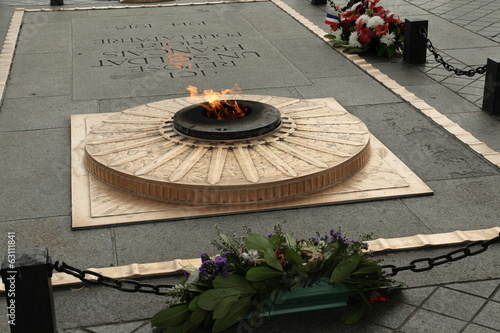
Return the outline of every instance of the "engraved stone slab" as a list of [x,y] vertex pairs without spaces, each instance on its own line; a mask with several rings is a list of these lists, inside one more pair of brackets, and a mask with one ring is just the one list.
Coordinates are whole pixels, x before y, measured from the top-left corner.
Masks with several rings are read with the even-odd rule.
[[[195,206],[175,203],[164,202],[143,198],[114,189],[89,175],[84,165],[84,151],[87,136],[92,129],[98,129],[112,114],[97,114],[93,115],[72,115],[72,154],[73,228],[85,228],[126,223],[176,219],[181,218],[228,214],[233,214],[244,212],[349,202],[378,199],[432,194],[432,190],[425,185],[419,178],[373,136],[370,137],[370,144],[371,156],[366,165],[356,174],[344,182],[319,192],[296,199],[266,203],[241,204],[228,206],[220,205],[199,205]],[[329,102],[337,104],[332,98],[325,99],[309,100],[312,104]]]
[[[222,12],[213,6],[201,13],[193,12],[186,13],[183,8],[160,8],[143,16],[135,12],[123,11],[123,16],[74,18],[72,22],[73,36],[73,96],[75,100],[102,99],[136,96],[149,96],[171,94],[185,94],[185,87],[196,81],[196,85],[203,89],[213,89],[218,91],[232,87],[236,82],[244,89],[311,85],[310,81],[259,32],[243,15],[233,12]],[[294,20],[285,15],[285,19]]]

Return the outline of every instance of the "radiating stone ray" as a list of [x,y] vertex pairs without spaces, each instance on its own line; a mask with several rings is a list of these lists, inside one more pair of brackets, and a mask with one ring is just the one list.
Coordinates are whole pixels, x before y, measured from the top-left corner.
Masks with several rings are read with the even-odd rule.
[[291,177],[295,177],[299,174],[289,165],[284,161],[265,145],[257,145],[252,148],[284,174]]
[[132,162],[133,161],[147,156],[154,153],[158,152],[158,151],[167,149],[175,145],[175,143],[171,142],[167,142],[166,144],[159,146],[161,147],[154,148],[150,150],[145,150],[137,153],[117,160],[113,160],[110,164],[110,166],[117,166]]
[[354,130],[350,128],[342,128],[336,129],[328,128],[326,129],[321,127],[307,126],[297,126],[296,129],[297,131],[312,132],[334,133],[345,134],[358,134],[362,135],[368,133],[368,131],[364,131]]
[[133,135],[114,138],[90,141],[86,142],[86,144],[91,145],[98,145],[103,144],[120,142],[132,140],[142,139],[144,138],[158,136],[159,134],[157,130],[156,130],[152,132],[151,132]]
[[[120,133],[139,132],[145,132],[149,131],[158,130],[158,126],[154,125],[156,126],[149,126],[137,127],[122,129],[120,129]],[[105,134],[116,133],[116,129],[104,130],[106,129],[96,129],[91,131],[91,133],[96,134]]]
[[171,117],[174,113],[175,112],[171,112],[165,111],[164,114],[148,112],[143,110],[126,110],[122,112],[124,113],[136,116],[145,117],[165,119],[171,118]]
[[316,104],[316,105],[305,106],[293,108],[287,107],[283,109],[284,112],[288,114],[292,114],[298,112],[308,111],[315,110],[324,110],[325,106],[325,104],[320,105]]
[[190,148],[189,146],[181,145],[177,145],[177,146],[173,148],[173,149],[162,155],[158,158],[139,169],[135,172],[135,175],[141,175],[146,174],[151,171],[159,167],[170,160],[181,154]]
[[347,145],[357,146],[361,146],[365,145],[365,143],[356,141],[346,140],[328,137],[322,136],[318,136],[306,133],[297,132],[293,134],[299,137],[311,139],[320,141],[329,142]]
[[212,156],[208,172],[207,181],[208,183],[213,185],[219,182],[222,175],[222,172],[227,158],[228,148],[223,146],[219,146],[213,149]]
[[164,123],[164,121],[160,120],[138,120],[140,119],[134,120],[123,120],[107,119],[109,120],[104,120],[103,123],[116,124],[156,124],[160,125]]
[[304,141],[299,139],[299,138],[288,137],[283,140],[297,145],[298,145],[311,149],[315,150],[342,157],[350,157],[353,155],[336,150],[334,150],[330,148],[323,147],[319,145],[311,143],[305,142]]
[[294,115],[293,118],[296,119],[307,119],[314,118],[323,117],[340,116],[344,114],[342,113],[329,113],[331,114],[323,113],[303,113],[300,115]]
[[273,106],[276,107],[278,109],[280,109],[290,105],[295,104],[301,101],[300,99],[292,99],[290,100],[285,102],[279,103]]
[[297,120],[296,123],[298,125],[344,125],[359,124],[362,122],[359,120],[329,120],[329,121],[310,119],[312,120]]
[[307,155],[292,147],[291,146],[279,141],[275,141],[277,142],[271,142],[270,145],[274,146],[274,147],[292,155],[300,159],[318,167],[322,168],[326,168],[329,166],[328,165],[314,158]]
[[260,100],[258,101],[262,103],[266,103],[268,102],[272,99],[274,98],[271,96],[265,96],[265,98],[263,98]]
[[248,151],[248,148],[239,145],[231,149],[233,152],[247,180],[250,182],[256,183],[259,182],[260,178],[254,164],[252,159]]
[[195,149],[191,152],[191,153],[176,170],[170,177],[170,181],[174,182],[178,181],[196,164],[203,155],[205,155],[208,150],[208,148],[203,147],[199,147]]
[[177,112],[179,110],[178,106],[172,106],[170,102],[167,104],[165,101],[158,101],[160,102],[156,102],[148,103],[147,106],[148,107],[165,111],[173,113]]
[[163,141],[164,139],[163,137],[159,136],[153,138],[126,145],[105,150],[94,153],[93,155],[98,156],[100,156],[110,154],[140,147],[146,147],[151,145],[157,142]]
[[174,100],[177,103],[182,107],[184,107],[191,106],[191,105],[204,102],[204,100],[200,99],[197,102],[194,98],[180,99],[179,98]]

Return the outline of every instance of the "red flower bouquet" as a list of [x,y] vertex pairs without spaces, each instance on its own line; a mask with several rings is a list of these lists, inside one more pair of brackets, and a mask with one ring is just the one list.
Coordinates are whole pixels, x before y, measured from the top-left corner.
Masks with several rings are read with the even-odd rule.
[[382,7],[377,5],[380,0],[364,0],[355,4],[350,8],[342,11],[339,6],[334,5],[335,11],[327,16],[325,23],[330,25],[332,32],[324,37],[332,41],[332,46],[337,46],[344,47],[346,53],[362,53],[371,50],[375,50],[379,56],[384,56],[391,57],[397,54],[402,54],[404,38],[404,25],[398,16]]

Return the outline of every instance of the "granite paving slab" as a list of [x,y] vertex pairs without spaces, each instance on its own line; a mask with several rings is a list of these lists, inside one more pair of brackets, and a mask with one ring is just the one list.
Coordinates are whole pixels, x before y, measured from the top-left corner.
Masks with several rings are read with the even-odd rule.
[[98,112],[98,104],[96,100],[88,101],[72,101],[70,96],[52,96],[50,97],[10,98],[5,100],[2,107],[2,111],[0,114],[0,131],[21,131],[62,127],[69,128],[70,124],[69,118],[71,114],[77,114],[94,113]]
[[[281,87],[312,84],[307,78],[267,40],[266,36],[253,26],[242,14],[218,12],[216,7],[208,6],[210,13],[177,13],[177,8],[159,9],[156,15],[141,16],[140,12],[132,14],[126,11],[118,10],[113,12],[123,12],[122,16],[96,16],[89,18],[73,18],[73,98],[77,100],[100,99],[134,96],[142,96],[179,93],[187,93],[185,88],[189,85],[198,86],[202,89],[213,89],[217,91],[232,88],[236,83],[243,89]],[[295,36],[297,31],[305,31],[292,27],[297,22],[275,10],[277,16],[281,15],[281,20],[291,20],[292,29],[280,29],[280,39],[283,33],[291,38]]]
[[0,184],[0,200],[4,208],[0,210],[0,221],[9,221],[34,218],[69,215],[70,209],[70,187],[69,128],[56,128],[58,129],[24,131],[0,132],[0,156],[16,156],[12,158],[0,158]]

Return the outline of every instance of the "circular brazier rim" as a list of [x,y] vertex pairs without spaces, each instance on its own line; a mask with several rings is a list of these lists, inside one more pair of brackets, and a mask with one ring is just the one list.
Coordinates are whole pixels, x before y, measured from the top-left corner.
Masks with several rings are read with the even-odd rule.
[[181,109],[174,114],[173,119],[173,128],[180,134],[199,139],[208,140],[233,140],[246,139],[261,136],[275,130],[281,126],[281,113],[276,107],[262,102],[237,99],[239,100],[230,100],[227,102],[238,102],[238,104],[247,106],[250,111],[246,116],[234,119],[221,120],[210,118],[205,115],[205,106],[208,102],[190,105]]

